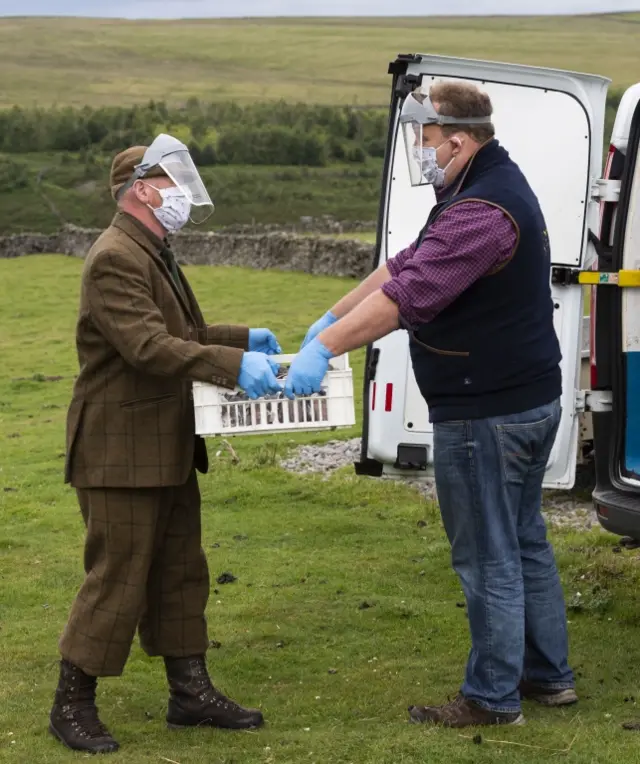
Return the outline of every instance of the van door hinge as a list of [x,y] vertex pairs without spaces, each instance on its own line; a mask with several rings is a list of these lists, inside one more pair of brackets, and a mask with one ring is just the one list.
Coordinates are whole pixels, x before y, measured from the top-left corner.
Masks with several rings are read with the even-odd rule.
[[597,413],[610,412],[612,409],[612,391],[576,390],[575,403],[575,413],[584,413],[588,412]]
[[578,279],[581,272],[580,270],[564,266],[552,266],[551,273],[551,282],[553,285],[566,286],[578,284]]
[[592,182],[591,193],[591,199],[595,201],[604,202],[612,202],[617,203],[619,200],[621,188],[621,180],[601,179],[597,179]]
[[395,89],[396,95],[403,98],[411,93],[422,84],[422,75],[407,74],[398,78]]
[[422,58],[419,54],[413,54],[399,54],[395,61],[389,63],[388,69],[388,73],[394,75],[401,75],[405,74],[410,64],[416,64],[421,62]]
[[376,374],[378,362],[379,362],[380,350],[379,348],[373,348],[370,355],[369,362],[367,368],[367,378],[369,382],[375,381]]

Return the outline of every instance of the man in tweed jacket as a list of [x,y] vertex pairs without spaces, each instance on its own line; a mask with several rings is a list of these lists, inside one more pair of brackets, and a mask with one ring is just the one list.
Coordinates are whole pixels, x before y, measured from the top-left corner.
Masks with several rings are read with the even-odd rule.
[[[70,749],[109,753],[119,747],[98,716],[95,700],[97,677],[121,675],[137,629],[147,655],[164,657],[170,691],[167,721],[174,727],[205,725],[239,729],[261,725],[261,712],[242,708],[221,694],[209,681],[204,656],[208,646],[205,612],[209,591],[208,567],[201,545],[200,497],[196,471],[207,472],[208,462],[204,441],[195,435],[191,382],[198,380],[233,388],[243,370],[258,392],[269,392],[275,379],[266,354],[280,350],[272,332],[239,326],[207,325],[184,275],[177,266],[156,212],[163,204],[163,190],[176,186],[159,165],[134,182],[118,200],[118,210],[111,224],[89,251],[83,271],[76,339],[80,367],[68,413],[65,478],[76,490],[87,532],[84,561],[86,574],[60,642],[61,659],[60,678],[50,718],[50,731]],[[141,162],[147,147],[133,147],[115,157],[111,172],[111,190],[115,199]]]

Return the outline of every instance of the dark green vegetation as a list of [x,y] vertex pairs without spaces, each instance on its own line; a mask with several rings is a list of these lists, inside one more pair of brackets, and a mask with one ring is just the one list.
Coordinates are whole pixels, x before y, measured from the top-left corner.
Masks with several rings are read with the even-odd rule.
[[301,103],[265,103],[242,106],[235,103],[203,103],[191,96],[183,106],[152,101],[143,106],[117,107],[101,107],[25,108],[18,106],[0,112],[0,150],[12,154],[36,152],[85,152],[85,159],[91,159],[91,152],[112,154],[127,146],[145,144],[151,136],[168,131],[189,145],[199,165],[285,165],[325,166],[330,162],[343,161],[362,164],[369,157],[384,157],[387,113],[379,109],[357,109],[353,107],[335,107]]
[[[284,223],[298,220],[303,215],[318,217],[326,213],[343,220],[375,220],[379,196],[381,161],[372,160],[365,165],[333,165],[325,168],[238,166],[233,165],[202,169],[202,175],[216,205],[215,214],[206,221],[204,228],[239,223]],[[102,227],[108,224],[116,208],[108,190],[109,157],[98,157],[86,163],[69,154],[23,155],[16,161],[12,156],[4,166],[12,174],[17,163],[23,182],[20,188],[0,193],[0,234],[28,231],[54,232],[65,222],[88,227]]]
[[[76,225],[102,227],[109,223],[114,207],[107,187],[111,157],[125,146],[148,143],[149,137],[164,131],[177,136],[189,145],[218,209],[206,224],[213,227],[237,223],[265,222],[278,223],[292,222],[304,215],[317,216],[328,214],[343,220],[376,220],[379,201],[381,174],[387,131],[387,113],[381,109],[280,103],[243,106],[231,103],[203,103],[191,97],[183,107],[151,102],[144,106],[122,107],[28,109],[17,106],[0,113],[0,232],[55,231],[66,221]],[[606,135],[610,133],[621,93],[610,92]]]
[[256,221],[276,223],[293,221],[304,215],[332,214],[343,219],[375,219],[379,196],[380,172],[385,146],[387,114],[381,110],[279,103],[244,106],[233,104],[203,104],[193,97],[182,107],[153,102],[141,107],[26,109],[15,107],[0,113],[0,229],[9,232],[29,230],[55,231],[63,221],[85,226],[105,226],[114,211],[107,184],[111,157],[125,146],[144,144],[161,131],[170,132],[189,145],[218,209],[208,224],[215,226]]
[[[203,533],[213,581],[208,613],[211,639],[221,643],[208,654],[211,673],[221,687],[243,702],[262,706],[269,724],[260,732],[235,734],[202,729],[174,735],[165,729],[166,684],[160,661],[146,658],[136,643],[123,677],[101,681],[98,702],[102,714],[124,747],[108,761],[118,764],[336,764],[517,764],[638,762],[638,738],[619,725],[637,715],[640,610],[638,552],[615,553],[616,538],[603,533],[553,532],[569,607],[572,660],[577,671],[581,705],[561,712],[525,704],[526,727],[463,732],[408,726],[406,708],[410,702],[440,701],[457,691],[468,648],[467,624],[459,584],[450,570],[448,546],[436,508],[405,485],[357,477],[348,468],[328,480],[287,474],[278,462],[296,443],[357,435],[358,427],[338,434],[233,439],[238,464],[220,439],[209,441],[212,472],[202,479]],[[62,483],[65,416],[76,366],[73,340],[81,262],[71,257],[37,256],[0,262],[0,451],[0,762],[54,764],[78,760],[46,734],[47,717],[56,683],[57,640],[82,575],[83,528],[73,491]],[[209,320],[272,326],[287,353],[296,349],[310,322],[352,285],[348,280],[227,268],[189,267],[186,272]],[[352,355],[359,400],[363,354]],[[239,578],[234,584],[216,585],[215,578],[227,570]],[[480,745],[469,739],[480,731]]]

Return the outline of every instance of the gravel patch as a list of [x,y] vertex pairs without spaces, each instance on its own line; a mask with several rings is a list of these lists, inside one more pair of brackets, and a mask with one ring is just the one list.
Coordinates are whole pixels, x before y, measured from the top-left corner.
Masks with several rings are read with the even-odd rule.
[[328,476],[338,469],[352,464],[360,458],[361,438],[356,438],[351,440],[339,441],[331,441],[322,445],[308,445],[302,446],[295,450],[289,458],[282,461],[281,466],[289,471],[301,474],[322,473]]
[[[307,445],[299,447],[288,458],[281,461],[281,466],[288,471],[299,474],[321,474],[328,479],[335,471],[346,466],[350,466],[360,458],[361,438],[355,438],[350,440],[332,441],[322,445]],[[543,512],[549,524],[556,527],[587,531],[592,529],[603,530],[598,521],[591,503],[577,497],[570,492],[552,491],[545,494]],[[415,488],[421,495],[430,500],[437,500],[434,482],[430,480],[409,480],[403,482]],[[392,480],[394,478],[385,477],[381,479]]]

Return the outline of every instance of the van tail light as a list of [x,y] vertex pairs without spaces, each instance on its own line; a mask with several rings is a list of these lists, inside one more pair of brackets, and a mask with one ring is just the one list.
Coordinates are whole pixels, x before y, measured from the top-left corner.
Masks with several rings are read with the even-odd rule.
[[386,386],[385,405],[385,412],[389,412],[392,410],[393,396],[393,384],[389,382]]

